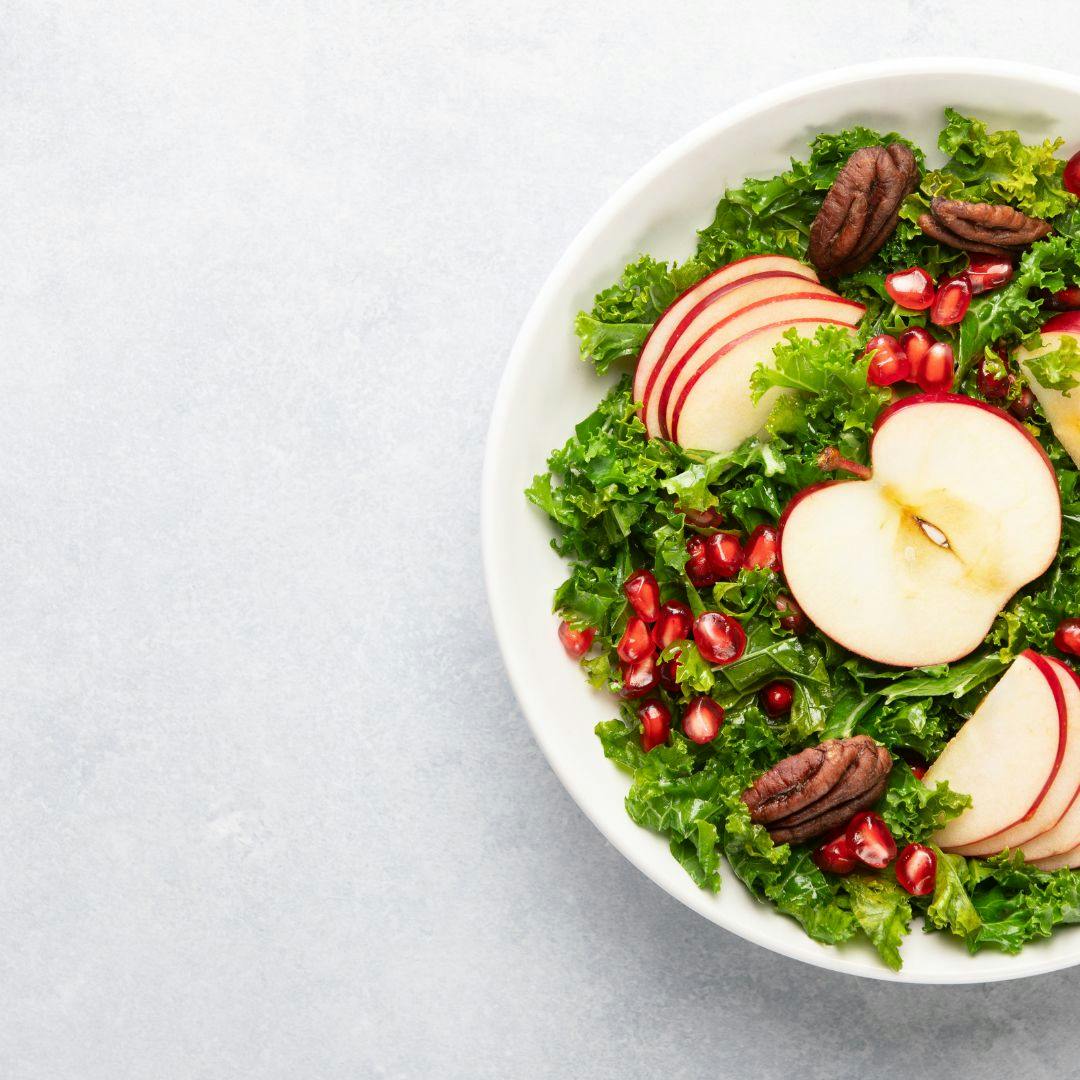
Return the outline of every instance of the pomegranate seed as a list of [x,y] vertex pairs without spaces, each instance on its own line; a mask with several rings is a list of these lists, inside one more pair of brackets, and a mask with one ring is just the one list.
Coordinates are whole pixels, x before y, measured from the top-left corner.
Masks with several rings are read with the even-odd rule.
[[962,320],[970,305],[972,294],[971,286],[965,274],[961,274],[947,279],[937,290],[930,313],[931,321],[940,326],[954,325]]
[[1068,161],[1065,168],[1062,179],[1065,190],[1074,195],[1080,197],[1080,152],[1076,152]]
[[646,569],[637,571],[628,578],[623,586],[623,591],[634,610],[641,619],[650,624],[656,620],[659,614],[660,597],[658,584],[652,572]]
[[786,714],[790,711],[794,697],[793,687],[789,682],[777,680],[768,684],[761,690],[759,697],[762,708],[771,717],[778,717]]
[[670,733],[671,721],[671,712],[662,702],[651,700],[640,705],[637,711],[638,718],[642,725],[641,742],[642,748],[647,752],[657,746],[666,742]]
[[659,682],[659,674],[655,659],[655,654],[650,652],[639,660],[621,665],[623,680],[622,697],[631,699],[643,696],[656,688]]
[[1013,278],[1014,270],[1012,262],[1005,258],[986,256],[970,256],[970,262],[966,275],[973,295],[978,295],[992,290],[1009,282]]
[[922,362],[918,378],[918,386],[927,393],[949,390],[952,386],[954,377],[954,356],[952,346],[946,342],[935,342],[927,352]]
[[1010,413],[1019,420],[1024,421],[1028,420],[1034,413],[1035,401],[1035,396],[1028,386],[1022,388],[1018,398],[1009,404],[1009,409]]
[[1059,623],[1054,635],[1053,642],[1055,647],[1061,652],[1075,656],[1080,656],[1080,619],[1074,618],[1068,618]]
[[683,515],[688,523],[699,528],[719,528],[723,522],[723,517],[716,509],[712,508],[702,511],[687,509],[676,504],[676,510]]
[[685,709],[682,720],[683,731],[687,738],[700,745],[708,744],[716,737],[724,719],[724,709],[706,694],[693,698]]
[[589,627],[579,630],[575,629],[570,623],[564,620],[559,624],[558,635],[561,643],[568,656],[573,659],[577,659],[584,655],[591,646],[596,632],[594,628]]
[[680,601],[672,600],[662,603],[659,617],[652,630],[652,639],[657,649],[661,651],[677,640],[689,638],[692,624],[692,614],[688,606]]
[[936,341],[924,327],[914,327],[905,332],[900,339],[900,345],[909,361],[911,370],[910,380],[917,381],[925,355]]
[[1074,285],[1053,293],[1050,297],[1048,304],[1053,310],[1073,310],[1080,309],[1080,286]]
[[897,382],[909,379],[911,372],[911,363],[896,339],[890,335],[877,335],[868,342],[864,355],[870,357],[867,372],[867,380],[868,384],[884,387],[890,386]]
[[716,665],[724,665],[735,661],[744,653],[746,645],[746,636],[740,624],[733,619],[719,612],[705,612],[694,621],[693,632],[694,640],[703,657],[710,663]]
[[815,863],[821,870],[844,876],[855,869],[858,861],[854,850],[844,833],[842,833],[831,840],[826,842],[814,851],[812,858]]
[[1002,360],[999,356],[992,361],[984,355],[980,363],[977,374],[977,384],[980,391],[987,400],[996,401],[1006,397],[1009,389],[1009,377]]
[[802,635],[809,627],[809,622],[802,610],[792,597],[785,594],[781,594],[776,597],[775,605],[776,609],[781,615],[780,626],[787,631],[796,635]]
[[906,309],[915,311],[924,310],[932,304],[935,294],[935,284],[933,278],[925,269],[916,266],[905,270],[895,272],[886,276],[885,281],[886,291],[896,304]]
[[925,774],[928,768],[927,762],[919,755],[911,751],[900,750],[900,756],[909,766],[912,773],[916,778],[921,780]]
[[709,567],[714,577],[721,580],[730,580],[736,577],[743,564],[743,551],[738,537],[732,533],[718,533],[709,537],[704,543]]
[[697,588],[704,588],[716,583],[716,578],[711,569],[705,547],[705,542],[700,536],[691,536],[687,542],[688,559],[685,565],[685,570],[690,581]]
[[650,654],[654,649],[648,626],[643,619],[637,616],[631,616],[628,620],[626,627],[616,649],[619,659],[625,664],[632,664]]
[[912,896],[926,896],[933,892],[936,879],[936,856],[932,849],[920,843],[911,843],[904,848],[897,859],[895,873],[898,884]]
[[679,694],[681,689],[677,680],[677,675],[679,664],[677,656],[660,664],[659,673],[660,685],[671,694]]
[[895,857],[897,849],[894,838],[883,819],[877,814],[870,812],[862,812],[853,817],[846,829],[846,837],[859,860],[868,866],[878,869],[884,868]]
[[755,569],[763,568],[773,571],[780,570],[779,545],[779,532],[775,526],[764,524],[759,526],[751,533],[745,551],[744,565],[748,568]]

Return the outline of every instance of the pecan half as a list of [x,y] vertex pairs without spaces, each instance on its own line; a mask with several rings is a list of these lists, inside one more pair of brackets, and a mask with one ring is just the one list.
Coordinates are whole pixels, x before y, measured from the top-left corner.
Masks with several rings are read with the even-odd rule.
[[810,230],[809,259],[824,276],[837,276],[853,272],[866,265],[889,238],[895,228],[901,203],[916,187],[919,177],[917,163],[911,151],[902,144],[894,143],[886,147],[865,147],[855,151],[840,171],[828,192]]
[[1002,257],[1011,257],[1021,249],[1046,236],[1051,231],[1051,225],[1044,220],[1028,216],[1008,206],[950,200],[938,197],[932,200],[930,211],[919,216],[918,223],[923,232],[938,242],[961,250]]
[[827,741],[784,759],[761,776],[742,796],[754,823],[764,825],[776,843],[796,843],[811,839],[846,823],[853,814],[874,804],[884,792],[892,762],[888,751],[865,735]]

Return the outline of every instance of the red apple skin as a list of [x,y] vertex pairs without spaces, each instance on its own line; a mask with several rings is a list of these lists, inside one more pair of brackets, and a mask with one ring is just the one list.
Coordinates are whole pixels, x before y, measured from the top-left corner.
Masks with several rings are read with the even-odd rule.
[[[1067,663],[1060,661],[1060,669],[1066,671],[1074,683],[1080,688],[1080,677]],[[1062,815],[1062,819],[1068,814],[1080,795],[1080,787],[1078,787]],[[1061,852],[1057,852],[1053,854],[1061,854]],[[1045,857],[1054,857],[1051,855]],[[1065,749],[1067,749],[1067,743]]]
[[1055,315],[1042,326],[1042,331],[1063,333],[1080,335],[1080,311],[1067,311]]
[[[758,254],[745,257],[719,267],[678,294],[661,314],[648,333],[639,350],[639,357],[645,350],[651,338],[660,326],[667,311],[690,292],[716,276],[729,270],[733,267],[765,259],[782,257],[774,254]],[[663,360],[666,358],[670,345],[667,346],[651,372],[648,385],[644,389],[639,400],[644,403],[646,395],[652,387]],[[732,280],[729,285],[745,282],[749,276],[760,277],[767,276],[762,274],[754,275],[748,274]],[[790,272],[770,272],[769,277],[774,274],[798,276]],[[681,322],[676,329],[680,334],[684,327]],[[717,295],[713,294],[708,298],[710,303]],[[634,387],[636,398],[637,384],[636,377]],[[675,339],[674,330],[671,337],[672,344]],[[725,285],[718,293],[727,290]],[[815,281],[812,277],[806,281]]]
[[[715,301],[727,293],[752,281],[774,278],[801,278],[799,274],[789,271],[769,271],[761,273],[751,273],[734,279],[704,297],[685,314],[682,319],[670,333],[663,349],[653,366],[639,399],[643,406],[653,391],[660,372],[672,349],[694,318]],[[723,271],[742,262],[766,258],[775,258],[776,256],[757,255],[725,265],[685,290],[676,297],[650,330],[639,351],[639,357],[643,354],[653,335],[662,322],[665,313],[689,292]],[[809,284],[815,284],[812,278],[802,278]]]
[[[1006,828],[1028,821],[1035,813],[1056,777],[1063,759],[1067,743],[1067,715],[1064,695],[1054,671],[1044,658],[1030,649],[1026,649],[1021,655],[1033,663],[1048,682],[1051,688],[1058,714],[1059,730],[1058,746],[1055,759],[1049,776],[1032,804],[1023,816]],[[990,839],[1007,829],[1003,829],[982,839]]]
[[[870,460],[873,461],[873,441],[884,422],[902,409],[921,403],[953,402],[983,409],[1002,417],[1020,431],[1038,451],[1041,459],[1057,484],[1056,473],[1048,456],[1038,440],[1018,421],[1006,412],[996,407],[963,395],[946,392],[918,394],[898,400],[885,407],[877,417],[870,443]],[[785,525],[793,510],[802,500],[815,492],[838,483],[865,482],[852,478],[825,481],[812,485],[799,492],[789,501],[778,522],[778,546],[782,566],[784,562],[783,546]],[[849,643],[838,643],[856,655],[865,656]],[[951,663],[961,659],[967,654],[963,654],[941,662]],[[1053,562],[1053,555],[1050,561],[1039,573],[1044,573]],[[1055,681],[1055,697],[1062,695]],[[1059,754],[1064,754],[1064,745],[1059,747]],[[798,596],[793,597],[798,604]],[[875,660],[874,656],[865,659]]]
[[[711,367],[731,347],[744,339],[745,334],[721,347],[715,355],[704,362],[698,372],[683,389],[672,411],[673,421],[670,431],[667,422],[668,410],[672,389],[680,374],[702,346],[717,332],[734,319],[748,311],[762,309],[774,303],[798,300],[813,300],[827,298],[852,309],[854,320],[851,325],[856,326],[866,309],[863,305],[826,291],[785,294],[761,299],[732,313],[709,328],[676,363],[668,372],[660,394],[658,409],[661,436],[675,441],[678,424],[677,415],[691,387],[703,373]],[[782,324],[774,323],[755,327],[750,333],[772,328]],[[789,320],[792,326],[809,320]]]
[[[662,428],[661,435],[677,443],[678,437],[679,418],[683,406],[692,389],[704,374],[709,370],[732,349],[755,335],[781,326],[793,328],[800,325],[811,324],[816,326],[827,325],[837,325],[852,330],[857,329],[857,323],[844,323],[834,319],[822,318],[806,318],[802,319],[790,319],[775,323],[756,327],[737,338],[728,342],[701,364],[683,388],[679,397],[672,408],[673,423],[670,433],[666,428],[665,420],[670,390],[679,371],[672,370],[661,398],[659,413]],[[866,310],[860,305],[854,305],[861,309],[864,314]]]

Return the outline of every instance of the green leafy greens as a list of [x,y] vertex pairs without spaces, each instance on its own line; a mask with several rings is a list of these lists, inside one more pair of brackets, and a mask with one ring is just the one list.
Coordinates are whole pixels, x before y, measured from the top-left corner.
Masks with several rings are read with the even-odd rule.
[[[987,946],[1012,952],[1061,923],[1080,921],[1080,873],[1043,873],[1008,853],[989,860],[966,859],[937,850],[937,879],[931,897],[909,897],[889,872],[838,877],[818,869],[807,846],[777,845],[751,820],[740,795],[763,771],[793,752],[827,739],[864,733],[890,749],[895,763],[877,808],[900,844],[925,842],[971,803],[966,794],[919,781],[908,763],[938,755],[1016,655],[1026,648],[1049,648],[1056,625],[1080,597],[1080,473],[1037,412],[1030,423],[1056,470],[1062,495],[1063,529],[1059,559],[1003,609],[982,646],[960,662],[910,670],[886,667],[848,653],[813,628],[796,637],[782,622],[783,578],[767,569],[742,570],[736,579],[698,590],[686,576],[687,542],[712,530],[693,523],[706,510],[721,513],[726,527],[743,532],[777,521],[794,494],[833,475],[822,467],[822,451],[832,447],[852,463],[867,464],[874,423],[893,393],[867,383],[866,342],[874,334],[925,324],[926,316],[897,308],[883,286],[887,272],[919,264],[938,277],[964,269],[966,256],[926,238],[916,221],[934,196],[1002,202],[1053,221],[1054,233],[1025,251],[1009,284],[978,297],[951,335],[958,362],[958,390],[979,397],[974,371],[981,362],[1004,375],[1006,352],[1022,342],[1035,343],[1048,295],[1080,281],[1080,209],[1061,184],[1060,141],[1027,145],[1015,131],[996,131],[949,108],[938,143],[944,164],[928,171],[921,149],[912,145],[923,172],[892,236],[870,264],[835,287],[869,309],[858,332],[830,325],[805,338],[791,330],[753,373],[749,389],[755,401],[780,388],[763,433],[726,453],[702,453],[646,436],[627,371],[660,315],[680,293],[719,266],[751,255],[778,254],[805,259],[810,226],[835,175],[855,149],[905,140],[860,127],[814,138],[808,155],[772,178],[752,179],[724,193],[691,258],[679,265],[642,255],[576,319],[582,355],[601,374],[618,371],[598,406],[551,457],[525,494],[554,524],[553,548],[569,561],[569,575],[555,593],[554,609],[575,626],[596,628],[595,647],[581,664],[593,686],[623,690],[616,648],[631,613],[621,584],[638,567],[654,571],[664,600],[682,600],[694,614],[715,609],[739,619],[748,636],[741,659],[722,668],[709,664],[692,641],[675,641],[660,654],[660,662],[678,661],[674,678],[654,693],[676,718],[694,695],[709,694],[725,711],[718,737],[701,747],[674,730],[665,744],[644,752],[634,700],[621,701],[619,715],[595,728],[605,756],[631,776],[625,809],[636,823],[666,836],[673,856],[704,890],[721,889],[721,855],[752,895],[797,921],[813,939],[833,945],[862,936],[892,969],[900,968],[900,945],[917,915],[926,929],[956,935],[974,952]],[[1039,385],[1069,393],[1080,383],[1080,347],[1070,338],[1028,362],[1027,371]],[[790,682],[795,695],[789,716],[774,719],[762,711],[758,691],[776,678]]]

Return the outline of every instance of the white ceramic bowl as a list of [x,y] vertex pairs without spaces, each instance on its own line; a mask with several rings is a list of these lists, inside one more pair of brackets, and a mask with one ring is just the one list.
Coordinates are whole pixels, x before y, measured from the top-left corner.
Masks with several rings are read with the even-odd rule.
[[933,983],[994,981],[1047,972],[1080,962],[1080,928],[1060,928],[1050,940],[1030,944],[1017,958],[989,951],[973,957],[946,935],[913,932],[905,943],[903,972],[890,974],[867,946],[825,947],[807,938],[797,924],[754,900],[729,870],[719,896],[700,891],[670,855],[666,841],[631,823],[622,805],[629,779],[604,758],[592,728],[617,712],[607,695],[591,691],[558,645],[551,593],[565,575],[565,566],[549,547],[550,526],[521,494],[552,448],[565,442],[574,424],[593,410],[605,387],[578,357],[572,318],[640,252],[682,260],[692,253],[696,230],[709,222],[719,194],[748,175],[771,175],[786,166],[789,156],[804,156],[811,136],[859,123],[909,136],[932,153],[946,104],[999,126],[1016,127],[1029,138],[1063,135],[1068,154],[1080,147],[1080,79],[1036,67],[969,60],[927,60],[858,66],[791,84],[729,110],[669,147],[623,186],[578,235],[541,290],[520,331],[500,387],[489,434],[483,483],[482,528],[486,581],[496,629],[510,678],[540,747],[572,797],[607,838],[644,873],[678,899],[713,922],[767,948],[828,969],[876,978]]

